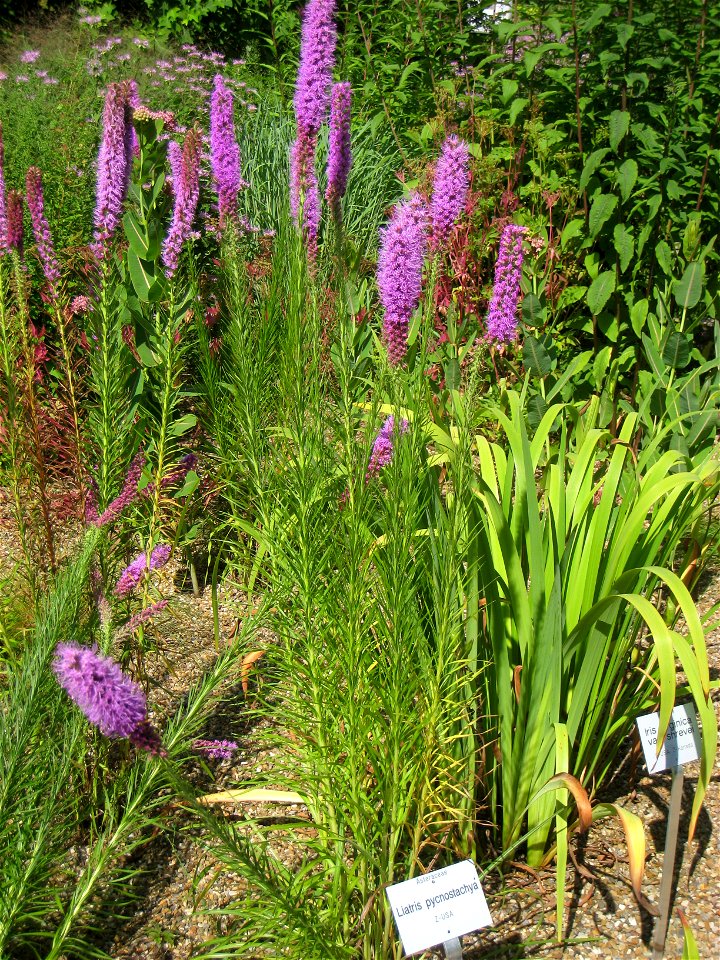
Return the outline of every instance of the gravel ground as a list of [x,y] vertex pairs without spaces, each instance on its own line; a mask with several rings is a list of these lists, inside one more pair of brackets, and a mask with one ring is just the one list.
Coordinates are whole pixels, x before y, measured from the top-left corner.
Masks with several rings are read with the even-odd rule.
[[[485,887],[494,927],[463,938],[463,956],[470,958],[508,958],[543,957],[553,960],[648,958],[654,921],[636,902],[630,886],[623,832],[618,821],[607,819],[593,826],[577,855],[595,877],[591,883],[569,865],[564,944],[555,945],[554,872],[536,875],[517,869],[486,879]],[[103,947],[117,960],[183,960],[224,926],[222,920],[206,911],[220,910],[244,890],[243,879],[217,869],[217,864],[199,845],[195,826],[181,813],[173,814],[165,831],[161,832],[136,854],[135,865],[143,869],[136,886],[137,901],[126,921],[105,932]],[[666,945],[666,958],[681,958],[683,938],[676,908],[684,910],[698,942],[699,956],[706,960],[716,957],[720,935],[720,848],[714,824],[720,819],[720,796],[717,773],[712,779],[694,843],[686,848],[687,823],[696,781],[696,764],[687,765],[672,917]],[[155,664],[156,688],[150,699],[158,718],[170,714],[193,681],[209,668],[216,656],[209,591],[198,599],[181,591],[178,573],[172,566],[166,569],[162,587],[172,602],[157,624],[160,652]],[[597,799],[621,803],[642,818],[646,829],[647,850],[644,894],[653,902],[658,901],[670,783],[669,774],[642,776],[632,784],[625,764]],[[215,780],[206,778],[207,792],[238,786],[249,776],[272,767],[272,757],[258,752],[242,719],[242,700],[236,706],[213,718],[203,735],[210,738],[238,740],[243,748],[229,761],[211,761]],[[221,637],[231,636],[242,598],[230,585],[220,593]],[[720,597],[719,567],[705,574],[698,606],[705,613]],[[707,638],[712,677],[720,674],[720,620]],[[283,839],[276,851],[289,866],[298,863],[298,849]],[[227,811],[234,816],[262,816],[280,812],[267,805]],[[14,552],[8,532],[0,527],[0,564]],[[283,816],[308,817],[303,807],[283,807]]]

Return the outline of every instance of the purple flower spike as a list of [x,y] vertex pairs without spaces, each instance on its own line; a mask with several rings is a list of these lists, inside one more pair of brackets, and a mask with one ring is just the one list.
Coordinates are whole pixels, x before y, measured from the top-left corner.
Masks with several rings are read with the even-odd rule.
[[425,256],[428,219],[425,205],[419,194],[415,193],[395,206],[389,224],[382,230],[377,277],[381,301],[385,311],[383,333],[391,365],[398,365],[405,356],[410,319],[419,302],[422,289],[422,274]]
[[111,83],[106,96],[103,117],[103,132],[97,166],[97,192],[94,216],[94,230],[93,252],[98,259],[103,259],[107,253],[110,240],[120,224],[128,185],[132,156],[129,92],[127,83]]
[[91,513],[87,516],[88,521],[93,523],[97,526],[103,526],[117,519],[120,515],[138,496],[138,485],[146,462],[144,453],[140,451],[134,458],[129,467],[120,493],[107,507],[103,513],[98,516]]
[[487,339],[499,342],[511,342],[517,338],[517,308],[520,297],[520,282],[522,273],[523,251],[523,238],[526,231],[525,227],[509,223],[503,230],[500,241],[499,254],[497,259],[492,297],[487,316]]
[[60,684],[86,716],[106,736],[112,738],[127,738],[153,754],[164,754],[158,736],[148,722],[146,698],[141,688],[122,672],[121,668],[111,658],[100,655],[96,649],[87,648],[75,643],[61,643],[56,647],[53,668]]
[[182,150],[171,142],[168,154],[173,175],[174,205],[171,224],[163,244],[162,257],[167,276],[171,277],[178,268],[182,247],[191,232],[199,197],[199,174],[202,143],[199,131],[193,128],[186,135]]
[[235,137],[234,114],[234,99],[231,90],[226,86],[222,76],[216,75],[210,109],[210,147],[212,176],[218,199],[218,206],[221,227],[237,220],[237,206],[240,189],[247,186],[241,175],[239,148]]
[[53,298],[57,297],[57,288],[60,278],[60,270],[47,220],[44,211],[44,202],[41,171],[36,167],[30,167],[27,172],[26,179],[26,196],[37,247],[38,254],[46,280],[50,288]]
[[139,554],[125,569],[116,584],[114,592],[119,596],[126,596],[140,583],[147,570],[152,570],[160,568],[166,564],[170,556],[171,546],[164,544],[160,544],[154,548],[150,556],[149,567],[147,561],[146,553]]
[[433,235],[433,244],[436,248],[447,239],[455,222],[464,209],[469,185],[469,153],[467,144],[454,135],[450,135],[445,141],[437,165],[430,208],[430,213]]
[[212,740],[196,739],[193,744],[193,748],[197,751],[203,753],[208,757],[214,759],[230,759],[233,753],[237,750],[238,746],[234,741],[220,740]]
[[168,599],[163,599],[145,608],[132,616],[124,628],[124,632],[131,633],[140,626],[151,619],[167,607],[168,603]]
[[315,259],[321,214],[320,195],[315,166],[316,138],[301,127],[291,149],[290,209],[295,222],[299,225],[301,209],[302,211],[302,229],[311,259]]
[[324,121],[329,106],[337,33],[334,19],[336,7],[335,0],[310,0],[304,10],[299,67],[294,98],[294,105],[298,126],[310,133],[316,135]]
[[330,117],[329,147],[326,197],[337,220],[340,212],[340,202],[345,193],[352,162],[350,139],[351,111],[351,84],[342,82],[335,84],[332,89]]
[[18,254],[22,258],[24,242],[24,197],[20,191],[11,189],[7,195],[7,235],[8,247],[15,250]]
[[4,146],[2,132],[2,124],[0,124],[0,256],[8,251],[10,247],[8,237],[8,213],[6,203],[6,196],[4,174]]
[[[379,474],[381,469],[386,466],[392,461],[394,449],[393,442],[395,431],[394,415],[389,415],[374,442],[365,477],[366,483]],[[399,434],[401,435],[407,432],[409,425],[407,420],[403,418],[400,423]]]

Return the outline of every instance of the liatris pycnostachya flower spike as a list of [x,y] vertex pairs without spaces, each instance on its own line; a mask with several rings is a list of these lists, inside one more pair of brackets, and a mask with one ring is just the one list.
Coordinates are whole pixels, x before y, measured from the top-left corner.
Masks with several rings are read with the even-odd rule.
[[[177,468],[171,471],[162,478],[160,485],[161,490],[176,485],[182,482],[190,471],[194,469],[197,464],[198,460],[197,456],[193,453],[189,453],[182,458]],[[141,490],[141,495],[146,498],[150,497],[155,493],[155,482],[150,482]]]
[[336,219],[339,219],[340,202],[345,193],[352,161],[350,137],[351,117],[351,87],[349,83],[341,82],[332,87],[329,132],[329,148],[327,170],[327,186],[325,195]]
[[509,343],[517,338],[517,309],[520,296],[520,284],[522,272],[523,252],[523,239],[527,228],[514,224],[507,224],[502,232],[496,266],[493,291],[486,322],[488,339],[496,342]]
[[6,201],[6,195],[4,173],[4,149],[2,124],[0,122],[0,256],[8,251],[10,247],[8,237],[8,215]]
[[433,246],[438,247],[447,239],[454,224],[465,207],[469,184],[469,152],[467,144],[456,136],[451,134],[445,141],[437,164],[430,207]]
[[147,704],[145,695],[139,686],[122,672],[121,667],[110,658],[100,655],[96,649],[87,648],[75,643],[59,643],[56,648],[53,669],[60,684],[89,720],[108,738],[127,738],[137,746],[155,755],[166,755],[158,735],[149,723],[147,716]]
[[238,198],[240,190],[248,185],[241,176],[240,151],[235,137],[234,114],[234,97],[221,75],[215,75],[210,107],[210,154],[212,178],[218,199],[219,218],[221,227],[237,221],[238,211]]
[[34,233],[38,254],[44,274],[51,291],[52,297],[57,297],[57,288],[60,278],[60,270],[54,247],[50,230],[44,211],[44,202],[41,171],[36,167],[30,167],[27,172],[26,179],[26,198]]
[[23,256],[24,236],[24,198],[22,192],[12,189],[7,193],[7,234],[8,248],[16,251],[19,257]]
[[147,622],[167,607],[168,603],[168,599],[164,599],[150,605],[132,616],[121,630],[121,634],[131,633],[140,626]]
[[144,452],[140,451],[133,459],[129,467],[120,494],[107,507],[102,514],[98,514],[95,489],[91,487],[88,493],[85,510],[86,521],[96,526],[103,526],[115,520],[136,498],[139,494],[138,485],[146,462]]
[[334,18],[336,10],[335,0],[308,0],[303,17],[299,66],[294,97],[294,105],[298,128],[316,135],[325,119],[329,104],[337,34]]
[[[381,469],[389,464],[392,460],[394,450],[395,422],[394,415],[389,415],[374,441],[365,477],[366,483],[379,474]],[[408,421],[403,418],[400,423],[399,435],[406,433],[409,427]]]
[[173,182],[174,204],[171,223],[162,248],[162,260],[168,277],[172,276],[177,269],[183,244],[190,235],[199,197],[199,175],[201,148],[201,137],[198,129],[192,129],[187,133],[179,159],[175,150],[169,152],[173,166]]
[[126,192],[129,179],[129,165],[131,161],[131,151],[129,143],[129,120],[128,89],[126,83],[111,83],[107,91],[103,115],[103,133],[97,161],[97,189],[94,216],[94,236],[92,248],[95,256],[101,261],[107,253],[110,240],[121,222]]
[[138,555],[125,569],[121,575],[115,587],[115,593],[119,596],[126,596],[138,585],[147,571],[163,567],[170,557],[171,549],[170,545],[160,544],[151,551],[148,565],[148,558],[145,553]]
[[198,739],[193,742],[193,748],[197,751],[204,754],[211,759],[230,759],[238,747],[237,743],[233,741],[223,740],[212,740]]
[[405,356],[410,319],[419,302],[422,289],[422,275],[425,258],[428,218],[426,206],[420,194],[414,193],[394,207],[389,224],[382,230],[377,279],[381,301],[385,312],[383,330],[389,360],[392,365],[398,365]]
[[302,209],[302,228],[310,256],[314,261],[317,251],[317,244],[321,215],[320,195],[315,166],[315,157],[316,141],[314,136],[301,127],[291,149],[290,209],[296,224],[300,227],[300,215]]

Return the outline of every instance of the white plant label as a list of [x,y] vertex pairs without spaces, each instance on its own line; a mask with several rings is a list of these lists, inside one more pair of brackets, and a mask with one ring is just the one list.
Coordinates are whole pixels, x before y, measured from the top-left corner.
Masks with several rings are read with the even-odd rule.
[[636,718],[648,772],[652,774],[699,759],[701,748],[701,740],[696,713],[692,702],[676,706],[673,710],[667,732],[659,754],[657,752],[657,738],[659,726],[659,714],[655,713]]
[[409,955],[471,932],[492,923],[486,900],[473,861],[466,860],[388,887],[386,891],[405,953]]

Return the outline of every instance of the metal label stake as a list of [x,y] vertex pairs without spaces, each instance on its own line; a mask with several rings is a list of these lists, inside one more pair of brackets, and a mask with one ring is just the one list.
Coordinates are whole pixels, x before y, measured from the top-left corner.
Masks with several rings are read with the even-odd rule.
[[444,941],[443,946],[447,960],[462,960],[462,949],[460,939],[457,937]]
[[669,920],[671,898],[678,837],[683,788],[684,774],[682,766],[674,766],[672,770],[672,780],[665,847],[658,907],[659,913],[655,926],[652,945],[653,949],[653,960],[660,960],[664,957],[665,945]]

